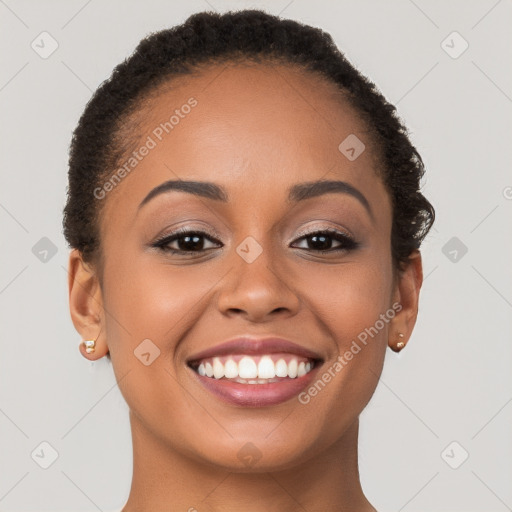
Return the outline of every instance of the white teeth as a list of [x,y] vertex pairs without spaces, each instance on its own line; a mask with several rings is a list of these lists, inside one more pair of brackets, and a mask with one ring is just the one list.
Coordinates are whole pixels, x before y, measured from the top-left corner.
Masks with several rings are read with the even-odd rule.
[[215,357],[203,361],[197,366],[196,370],[199,375],[217,379],[232,379],[238,382],[246,384],[262,384],[272,382],[278,382],[280,378],[294,378],[301,377],[310,372],[314,365],[311,361],[298,360],[304,358],[294,357],[290,357],[288,364],[282,356],[276,361],[269,355],[264,355],[260,357],[258,362],[252,356],[242,356],[238,363],[234,360],[241,356],[235,356],[227,358]]
[[231,359],[230,359],[225,363],[224,367],[225,377],[228,378],[234,378],[238,377],[238,366],[236,362]]
[[224,366],[220,361],[218,357],[214,357],[216,358],[213,358],[213,374],[214,378],[219,379],[223,377],[224,377]]
[[276,373],[275,368],[274,362],[272,360],[269,356],[263,356],[260,360],[258,366],[258,377],[266,379],[274,378]]
[[288,375],[288,366],[285,360],[283,359],[279,359],[275,365],[275,373],[277,377],[287,377]]
[[288,376],[291,378],[296,378],[297,376],[298,367],[298,363],[296,359],[293,359],[289,362],[288,367]]
[[249,379],[251,380],[244,379],[237,377],[235,380],[236,382],[244,384],[266,384],[276,382],[280,379]]
[[251,357],[245,356],[238,363],[239,370],[239,375],[241,378],[250,379],[258,377],[258,372],[256,364],[254,360]]

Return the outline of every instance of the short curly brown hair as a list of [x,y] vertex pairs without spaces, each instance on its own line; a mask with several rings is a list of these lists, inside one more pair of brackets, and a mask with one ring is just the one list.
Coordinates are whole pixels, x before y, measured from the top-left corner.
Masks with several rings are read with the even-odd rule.
[[162,83],[197,71],[199,66],[211,63],[246,60],[287,63],[321,76],[335,85],[361,116],[373,134],[382,162],[379,172],[392,200],[393,213],[391,243],[394,268],[400,268],[414,249],[418,249],[434,222],[434,208],[420,191],[420,181],[425,171],[422,159],[409,139],[407,130],[396,113],[396,108],[387,101],[374,84],[355,69],[338,49],[329,34],[319,29],[257,10],[243,10],[224,13],[201,12],[191,15],[183,24],[151,34],[141,41],[131,56],[115,68],[110,78],[101,84],[88,103],[73,134],[70,150],[68,195],[63,218],[64,235],[70,247],[79,249],[85,262],[95,260],[100,253],[99,224],[101,202],[95,198],[94,190],[111,176],[128,145],[120,142],[119,133],[128,118],[141,106],[141,102]]

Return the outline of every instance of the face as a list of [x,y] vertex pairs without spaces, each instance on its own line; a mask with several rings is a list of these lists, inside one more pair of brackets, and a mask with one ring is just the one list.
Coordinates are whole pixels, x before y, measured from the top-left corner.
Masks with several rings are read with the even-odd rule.
[[[400,287],[394,281],[390,247],[392,212],[389,195],[378,174],[378,155],[357,112],[337,96],[333,85],[288,67],[252,66],[213,67],[152,98],[139,113],[140,142],[131,169],[102,199],[101,235],[103,255],[103,275],[100,296],[103,307],[101,340],[108,346],[117,380],[131,411],[133,421],[164,443],[168,449],[200,461],[228,468],[244,468],[240,448],[261,454],[258,470],[289,468],[337,442],[356,420],[375,390],[391,330],[400,317]],[[278,382],[222,385],[226,380],[199,374],[199,362],[205,370],[213,358],[196,359],[198,354],[242,335],[254,339],[285,338],[309,353],[317,362],[289,346],[268,345],[250,358],[258,366],[263,354],[271,355],[274,373],[283,358],[288,372],[293,359],[310,363],[312,369],[303,376],[278,378]],[[251,348],[230,347],[216,363],[217,372],[228,371],[227,359],[239,362]],[[349,148],[340,152],[339,145],[352,134],[366,146],[356,159]],[[323,188],[305,187],[318,180],[337,182]],[[205,190],[182,182],[214,183]],[[167,184],[168,180],[181,182],[182,188]],[[250,381],[251,360],[244,367]],[[178,229],[194,233],[173,236]]]

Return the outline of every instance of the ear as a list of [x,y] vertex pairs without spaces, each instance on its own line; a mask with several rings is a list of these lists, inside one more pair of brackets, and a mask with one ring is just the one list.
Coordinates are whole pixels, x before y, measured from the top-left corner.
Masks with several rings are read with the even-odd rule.
[[[409,259],[404,268],[398,271],[393,298],[393,303],[399,303],[402,307],[390,323],[391,324],[388,343],[389,347],[397,353],[401,350],[396,346],[399,341],[407,344],[416,322],[418,312],[419,294],[423,279],[423,274],[421,254],[418,250],[414,250],[409,257]],[[403,333],[403,338],[398,335]]]
[[68,274],[68,283],[70,312],[73,324],[83,340],[96,340],[94,353],[86,353],[84,344],[80,343],[79,349],[83,356],[90,360],[97,360],[108,353],[108,347],[106,343],[105,321],[102,293],[97,273],[92,265],[83,261],[82,254],[77,249],[73,249],[69,255]]

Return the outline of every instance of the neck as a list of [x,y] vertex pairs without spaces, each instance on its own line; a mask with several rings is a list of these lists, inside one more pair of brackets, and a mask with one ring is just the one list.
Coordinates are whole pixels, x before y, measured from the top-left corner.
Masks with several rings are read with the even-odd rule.
[[299,510],[330,512],[349,510],[356,512],[377,512],[363,494],[359,479],[357,453],[358,431],[358,419],[349,427],[342,438],[338,440],[326,450],[288,470],[258,473],[236,473],[187,457],[165,444],[146,429],[136,416],[130,413],[133,448],[133,476],[129,498],[122,512],[158,512],[163,511],[214,512],[231,512],[243,510],[247,512],[295,512]]

